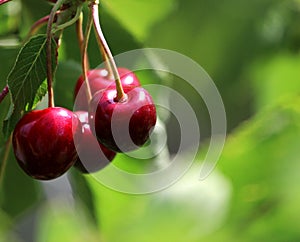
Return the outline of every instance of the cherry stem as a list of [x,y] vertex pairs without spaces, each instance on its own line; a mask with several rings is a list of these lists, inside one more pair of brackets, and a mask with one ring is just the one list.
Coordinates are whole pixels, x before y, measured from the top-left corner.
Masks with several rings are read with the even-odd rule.
[[25,41],[35,34],[39,29],[47,23],[49,19],[49,15],[48,15],[44,17],[35,22],[31,27],[29,33],[28,32],[26,39],[25,37]]
[[[98,43],[100,50],[100,52],[104,62],[105,68],[108,72],[108,77],[109,79],[113,79],[114,77],[112,69],[109,62],[109,58],[105,51],[100,39],[99,34],[96,34],[97,43]],[[99,20],[99,14],[95,14],[97,19],[96,21],[100,21]],[[100,32],[102,32],[101,27],[99,22],[98,24],[100,27]],[[98,2],[94,1],[96,2],[92,3],[98,5]],[[98,7],[97,10],[98,12]]]
[[0,104],[2,102],[5,97],[6,97],[9,92],[9,90],[8,86],[5,86],[1,93],[0,94]]
[[[27,36],[24,41],[26,41],[32,36],[42,27],[47,24],[48,21],[50,16],[48,15],[44,17],[35,22],[31,27],[29,33],[28,32]],[[61,11],[57,11],[55,17],[57,17],[57,14],[61,13],[59,12]]]
[[[111,65],[110,67],[109,59],[105,52],[103,47],[100,43],[101,42],[97,42],[99,43],[100,49],[100,52],[104,62],[105,68],[108,72],[108,77],[109,79],[113,79],[114,77],[112,69]],[[97,40],[98,41],[98,37]]]
[[[113,75],[112,69],[110,65],[108,56],[106,54],[100,39],[98,33],[96,39],[100,49],[100,52],[104,62],[105,68],[108,72],[108,77],[109,79],[113,79],[114,76]],[[98,2],[94,1],[96,2],[92,3],[98,5]],[[100,23],[99,22],[100,30],[102,33],[101,28]],[[97,19],[98,17],[99,19],[98,14],[95,14],[97,15]],[[95,20],[98,21],[100,20]]]
[[[76,30],[77,38],[80,50],[80,54],[84,53],[83,52],[84,46],[84,40],[83,27],[82,29],[83,23],[83,14],[82,12],[79,18],[76,22]],[[89,63],[88,56],[86,56],[86,64],[85,64],[87,68],[85,69],[89,70],[90,66],[89,68]]]
[[76,10],[76,12],[75,16],[70,19],[70,20],[55,27],[55,28],[52,33],[55,33],[66,28],[67,27],[68,27],[74,24],[79,18],[82,12],[82,6],[78,6]]
[[85,32],[84,37],[82,35],[82,39],[79,41],[83,41],[81,44],[81,50],[82,64],[82,68],[84,80],[84,82],[86,86],[86,92],[88,100],[89,101],[90,101],[92,97],[90,85],[88,79],[87,70],[88,72],[88,58],[87,51],[89,39],[90,34],[93,22],[91,13],[89,13],[87,24]]
[[0,188],[1,188],[4,178],[5,171],[10,150],[12,140],[12,136],[11,134],[9,138],[6,142],[5,147],[4,154],[0,169]]
[[76,33],[79,46],[80,50],[80,53],[82,53],[83,49],[84,42],[83,27],[82,29],[83,23],[83,15],[82,12],[79,18],[76,22]]
[[54,93],[52,83],[53,83],[53,79],[52,60],[52,28],[54,20],[54,19],[59,8],[65,0],[58,0],[53,7],[49,16],[47,27],[47,35],[46,44],[47,50],[46,48],[47,62],[47,75],[48,95],[48,107],[54,107]]
[[111,69],[112,74],[116,83],[117,96],[116,96],[115,100],[121,102],[126,100],[127,96],[124,91],[122,87],[120,77],[118,72],[117,67],[111,52],[102,31],[99,19],[98,3],[99,2],[95,1],[91,4],[91,10],[93,17],[93,23],[96,34],[97,41],[99,45],[100,49],[103,53],[104,58],[108,61],[105,61],[108,63]]

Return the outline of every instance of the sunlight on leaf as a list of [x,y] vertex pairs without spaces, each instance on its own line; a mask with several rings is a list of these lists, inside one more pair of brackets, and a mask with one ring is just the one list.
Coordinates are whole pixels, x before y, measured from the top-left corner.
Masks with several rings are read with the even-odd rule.
[[291,54],[287,53],[280,53],[265,59],[261,59],[255,62],[249,69],[249,74],[252,78],[254,87],[257,94],[256,104],[256,108],[260,109],[266,106],[272,105],[280,100],[280,99],[300,94],[300,55]]
[[89,221],[83,212],[82,207],[78,206],[74,207],[70,205],[67,201],[59,200],[53,200],[47,203],[40,209],[38,226],[37,241],[50,242],[64,242],[68,241],[77,242],[87,241],[92,242],[97,242],[102,241],[99,233]]
[[[299,164],[300,127],[299,123],[300,115],[300,110],[299,105],[300,101],[299,97],[288,97],[278,102],[270,107],[264,109],[248,121],[235,130],[229,137],[219,162],[218,166],[228,178],[232,181],[233,187],[233,195],[230,215],[219,232],[211,235],[207,239],[207,241],[218,241],[217,238],[223,238],[222,241],[235,241],[234,238],[238,241],[272,241],[275,236],[280,241],[295,241],[299,238],[298,227],[299,204],[300,198],[298,190],[300,181],[299,176],[300,162]],[[236,238],[236,231],[239,230],[239,237]]]
[[[133,34],[141,41],[145,40],[150,30],[153,25],[161,20],[165,16],[170,13],[175,6],[176,2],[173,0],[169,0],[161,1],[157,0],[147,1],[138,1],[140,0],[130,1],[114,0],[112,1],[108,0],[104,0],[103,5],[108,9],[111,14]],[[122,36],[119,37],[122,38]]]

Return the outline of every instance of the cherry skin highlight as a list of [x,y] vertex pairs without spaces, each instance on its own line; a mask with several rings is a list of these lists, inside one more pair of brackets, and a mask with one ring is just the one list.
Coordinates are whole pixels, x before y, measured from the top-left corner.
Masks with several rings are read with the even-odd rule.
[[82,125],[82,133],[76,137],[79,138],[75,140],[77,149],[78,157],[74,165],[74,167],[83,173],[90,173],[99,171],[107,165],[113,160],[116,155],[115,151],[110,150],[103,145],[99,143],[95,136],[92,134],[88,120],[88,112],[84,111],[78,111],[74,113],[79,117]]
[[[115,87],[115,81],[108,76],[108,71],[105,69],[94,69],[87,72],[92,95],[96,92],[100,90],[105,89],[109,87]],[[133,88],[140,86],[140,83],[136,75],[128,69],[119,67],[118,70],[123,88],[125,92],[129,91]],[[74,92],[74,98],[79,99],[76,101],[78,110],[87,110],[87,105],[88,107],[87,101],[86,92],[85,88],[80,89],[83,83],[84,83],[84,79],[82,74],[77,81]]]
[[134,150],[145,144],[156,122],[156,109],[150,94],[144,89],[138,86],[127,93],[127,99],[124,101],[115,101],[116,93],[116,89],[108,89],[97,92],[93,97],[90,103],[89,116],[89,122],[92,127],[95,127],[95,133],[99,141],[108,148],[117,152],[126,152]]
[[[94,95],[97,91],[108,88],[115,88],[115,80],[110,78],[106,69],[94,69],[89,71],[87,73],[91,90],[91,94]],[[78,79],[75,86],[74,95],[74,100],[76,100],[75,107],[76,110],[88,110],[88,103],[86,93],[86,87],[81,88],[84,83],[84,79],[82,75]],[[119,67],[118,70],[123,88],[125,93],[136,87],[140,87],[140,83],[136,75],[131,71],[125,68]]]
[[13,133],[13,148],[16,159],[21,168],[31,177],[42,180],[48,180],[56,178],[65,173],[75,162],[77,158],[77,155],[73,138],[73,132],[78,133],[81,131],[81,125],[77,116],[72,112],[64,108],[54,107],[53,107],[42,110],[36,110],[25,114],[17,124]]

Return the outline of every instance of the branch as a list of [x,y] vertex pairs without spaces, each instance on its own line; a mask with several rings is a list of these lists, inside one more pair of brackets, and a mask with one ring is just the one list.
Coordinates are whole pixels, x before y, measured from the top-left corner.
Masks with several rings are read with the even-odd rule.
[[2,102],[5,97],[6,97],[9,92],[9,90],[8,86],[5,86],[1,93],[0,94],[0,104]]

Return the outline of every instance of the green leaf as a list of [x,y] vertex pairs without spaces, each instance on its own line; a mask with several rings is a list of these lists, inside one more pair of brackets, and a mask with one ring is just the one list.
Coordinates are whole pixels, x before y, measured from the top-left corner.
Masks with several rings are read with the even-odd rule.
[[62,199],[52,199],[51,202],[45,204],[40,210],[39,215],[37,219],[38,220],[36,234],[37,241],[51,242],[82,241],[96,242],[103,241],[99,232],[86,216],[81,206],[78,204],[74,207]]
[[255,92],[257,96],[256,100],[256,109],[262,109],[263,107],[272,105],[277,102],[281,99],[290,96],[294,96],[299,94],[300,90],[300,84],[299,79],[300,73],[300,69],[298,68],[300,64],[300,55],[287,52],[281,52],[271,56],[267,58],[263,58],[258,60],[251,66],[250,66],[248,71],[254,86]]
[[8,217],[6,213],[0,209],[0,222],[1,220],[0,227],[0,242],[10,241],[13,242],[17,242],[21,241],[20,239],[16,237],[16,236],[12,231],[13,225],[12,220]]
[[12,218],[16,218],[35,205],[42,197],[40,183],[28,176],[20,167],[16,161],[12,150],[11,148],[6,167],[4,174],[2,185],[0,191],[0,208],[7,213],[8,216]]
[[[39,35],[30,39],[19,52],[16,62],[8,77],[7,84],[8,84],[12,101],[11,107],[3,126],[3,131],[5,136],[9,136],[12,131],[24,112],[31,111],[46,93],[47,91],[44,82],[47,75],[46,66],[47,66],[46,59],[46,35]],[[54,40],[52,40],[52,69],[55,70],[56,64],[56,45]]]
[[[113,16],[139,40],[142,41],[146,38],[151,28],[156,23],[169,13],[174,7],[174,0],[169,0],[161,1],[157,0],[147,1],[135,1],[109,0],[102,0],[103,4]],[[151,14],[148,14],[150,10]]]
[[300,129],[299,120],[300,118],[299,97],[288,97],[276,105],[264,109],[237,129],[229,136],[222,155],[219,161],[218,166],[223,172],[230,179],[232,183],[233,194],[228,218],[221,230],[216,233],[211,234],[205,241],[221,241],[216,239],[221,237],[223,241],[274,241],[274,237],[278,241],[299,241],[299,230],[298,226],[299,214],[299,204],[300,200],[299,189],[300,180],[299,173],[300,165],[299,161]]
[[[15,34],[19,23],[21,19],[20,9],[21,11],[20,2],[16,1],[10,2],[9,4],[2,6],[1,5],[9,2],[9,0],[7,1],[2,1],[0,0],[0,23],[1,21],[0,30],[0,45],[2,45],[2,38],[6,38],[13,33]],[[11,10],[13,9],[14,11]]]

